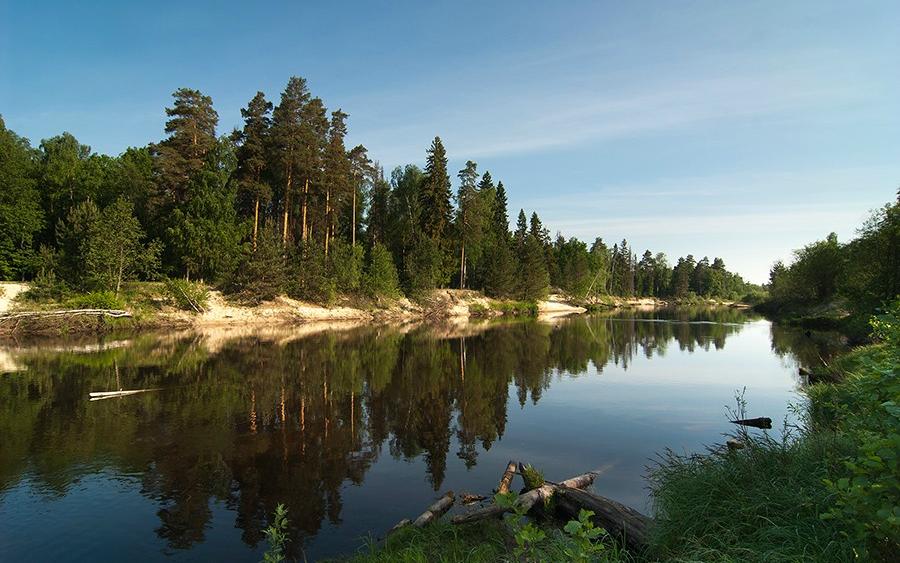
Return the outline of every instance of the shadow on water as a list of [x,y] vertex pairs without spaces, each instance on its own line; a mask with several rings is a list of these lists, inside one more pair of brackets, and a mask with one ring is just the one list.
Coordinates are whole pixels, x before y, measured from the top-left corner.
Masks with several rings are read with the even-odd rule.
[[[635,361],[721,349],[754,318],[734,309],[681,309],[573,317],[551,323],[528,321],[484,324],[459,330],[445,327],[365,327],[297,336],[286,330],[231,337],[194,334],[138,336],[122,345],[38,346],[5,350],[4,369],[11,372],[0,377],[0,526],[14,520],[11,512],[32,513],[43,503],[72,496],[87,483],[115,481],[155,506],[154,539],[142,545],[172,554],[207,543],[236,528],[249,560],[258,555],[268,517],[280,501],[288,505],[296,551],[325,530],[336,539],[325,551],[346,550],[357,535],[341,535],[347,487],[363,488],[368,472],[382,460],[415,462],[433,492],[442,489],[449,466],[472,469],[506,434],[511,414],[538,403],[551,387],[610,370],[625,371]],[[803,362],[824,352],[802,333],[771,327],[771,345],[775,355]],[[88,392],[159,387],[161,391],[90,403]],[[5,541],[10,558],[42,553],[40,545],[26,537]],[[389,495],[374,490],[355,506],[377,514],[384,497],[402,491],[404,483],[394,483]],[[92,517],[105,508],[72,503],[66,518]],[[125,544],[107,555],[113,559],[131,555]],[[394,522],[372,516],[383,530]],[[551,440],[558,429],[546,428],[544,438]],[[219,522],[219,511],[232,521]],[[425,506],[427,497],[412,502]]]

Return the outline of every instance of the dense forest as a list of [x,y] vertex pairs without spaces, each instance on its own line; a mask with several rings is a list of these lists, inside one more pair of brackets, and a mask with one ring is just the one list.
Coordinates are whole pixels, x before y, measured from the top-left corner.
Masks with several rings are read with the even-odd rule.
[[365,146],[346,147],[347,114],[338,109],[329,113],[322,99],[313,96],[303,78],[291,77],[276,106],[259,91],[242,111],[243,128],[218,136],[218,117],[210,97],[187,87],[174,91],[163,140],[112,157],[94,153],[68,132],[42,141],[37,149],[0,123],[0,278],[33,280],[38,292],[50,298],[72,292],[119,291],[123,281],[182,277],[211,283],[252,302],[284,294],[326,302],[341,294],[380,296],[416,295],[436,287],[473,288],[499,298],[536,300],[554,288],[581,299],[603,295],[741,298],[755,287],[726,269],[723,260],[685,256],[671,264],[665,254],[646,251],[638,256],[626,240],[610,245],[598,238],[590,244],[558,234],[554,240],[536,212],[519,211],[514,230],[510,232],[506,187],[470,160],[458,174],[454,194],[445,148],[437,136],[428,149],[425,170],[411,164],[393,169],[388,180],[381,166],[370,159]]
[[763,311],[783,315],[796,314],[828,320],[829,315],[840,314],[844,310],[850,313],[851,326],[845,327],[868,335],[868,317],[900,296],[900,189],[897,200],[874,211],[859,229],[855,238],[845,243],[839,243],[836,233],[832,233],[823,240],[813,242],[794,252],[793,260],[788,264],[778,261],[771,268],[767,300],[760,307]]

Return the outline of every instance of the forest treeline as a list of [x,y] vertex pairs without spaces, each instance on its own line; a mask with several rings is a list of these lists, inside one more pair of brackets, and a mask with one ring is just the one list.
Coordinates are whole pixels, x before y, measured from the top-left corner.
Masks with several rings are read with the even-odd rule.
[[206,281],[252,301],[283,294],[326,301],[338,294],[367,294],[372,297],[414,295],[439,286],[478,289],[493,297],[535,301],[554,287],[580,299],[600,295],[740,298],[756,288],[728,270],[721,259],[681,257],[672,265],[664,254],[646,251],[639,257],[625,239],[610,246],[599,237],[590,244],[560,235],[553,239],[536,212],[519,211],[514,230],[510,231],[506,187],[471,160],[458,172],[455,193],[444,147],[439,136],[429,146],[424,170],[412,164],[395,168],[388,177],[364,146],[346,147],[347,115],[339,109],[329,112],[322,100],[311,93],[304,78],[291,77],[276,106],[259,91],[242,111],[243,127],[223,136],[217,133],[218,117],[210,97],[187,87],[174,91],[163,140],[112,157],[94,153],[68,132],[42,141],[37,149],[0,123],[0,279],[33,279],[38,292],[52,299],[70,292],[119,291],[123,281],[179,277]]
[[785,314],[826,313],[830,305],[846,309],[867,334],[869,316],[881,307],[900,297],[900,189],[897,200],[874,211],[858,230],[856,238],[841,244],[835,233],[829,234],[825,239],[811,243],[795,251],[791,263],[776,262],[770,272],[768,300],[760,306],[764,311]]

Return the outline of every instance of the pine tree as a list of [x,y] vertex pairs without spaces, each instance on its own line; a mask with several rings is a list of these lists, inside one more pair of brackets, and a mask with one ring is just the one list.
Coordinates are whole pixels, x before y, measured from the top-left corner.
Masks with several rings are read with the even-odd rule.
[[464,289],[466,285],[466,247],[473,237],[473,217],[475,200],[478,194],[478,189],[476,184],[478,176],[476,163],[470,160],[466,162],[465,168],[459,171],[458,176],[460,182],[457,197],[458,208],[457,221],[457,229],[459,234],[460,248],[459,277],[459,288]]
[[349,206],[345,205],[346,211],[350,218],[346,224],[349,229],[351,245],[355,246],[357,241],[357,235],[361,225],[366,197],[366,188],[375,184],[376,170],[375,165],[369,157],[367,149],[362,145],[358,145],[348,152],[348,158],[350,163],[351,189],[351,194]]
[[347,200],[352,187],[350,163],[344,144],[344,140],[347,131],[346,122],[347,114],[339,110],[332,112],[332,117],[328,132],[328,142],[325,148],[323,181],[325,193],[323,230],[324,242],[324,251],[327,258],[329,251],[329,242],[335,235],[337,224],[337,211],[341,200]]
[[218,123],[218,115],[214,109],[211,98],[194,89],[180,88],[173,93],[174,106],[165,110],[169,119],[166,123],[165,131],[169,136],[163,141],[150,147],[155,159],[156,173],[160,189],[158,205],[162,214],[172,205],[182,205],[187,197],[187,186],[193,176],[203,168],[207,155],[216,145],[216,127]]
[[252,247],[256,250],[259,226],[260,205],[267,203],[271,196],[271,189],[263,177],[267,162],[266,158],[271,124],[271,119],[269,115],[273,108],[273,104],[265,99],[265,95],[258,91],[246,108],[240,111],[245,121],[244,129],[235,135],[238,144],[237,155],[238,166],[236,174],[239,187],[239,195],[248,197],[252,202],[253,214]]
[[305,108],[310,101],[310,96],[305,79],[293,75],[282,93],[280,103],[274,110],[271,131],[271,154],[270,160],[275,170],[275,174],[279,181],[279,194],[281,213],[282,244],[286,244],[288,240],[293,200],[301,177],[307,169],[310,156],[311,131],[304,117]]
[[374,169],[367,220],[367,235],[370,248],[377,244],[387,244],[390,226],[390,211],[389,207],[391,196],[390,185],[384,177],[384,171],[376,162]]

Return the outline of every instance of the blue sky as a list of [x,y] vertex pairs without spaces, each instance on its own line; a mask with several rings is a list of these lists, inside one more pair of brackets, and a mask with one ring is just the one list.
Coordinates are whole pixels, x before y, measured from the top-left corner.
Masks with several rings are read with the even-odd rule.
[[590,241],[597,235],[611,242],[625,237],[640,254],[646,247],[670,255],[719,256],[751,281],[765,281],[771,261],[833,230],[845,241],[871,210],[893,199],[900,180],[900,7],[898,2],[345,2],[4,2],[0,8],[0,111],[9,127],[35,143],[66,130],[99,152],[112,153],[160,139],[171,92],[182,85],[198,88],[213,97],[224,133],[240,123],[239,109],[260,89],[275,101],[290,74],[303,75],[328,106],[349,112],[350,142],[365,144],[386,169],[409,162],[421,164],[433,135],[443,137],[455,172],[470,158],[508,186],[512,216],[522,207],[537,210],[550,230]]

